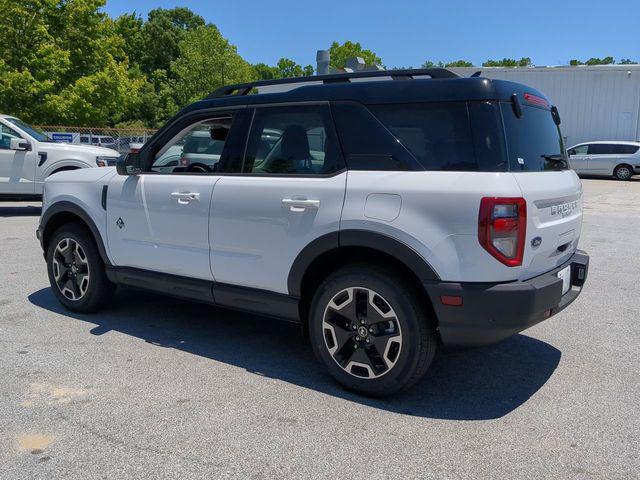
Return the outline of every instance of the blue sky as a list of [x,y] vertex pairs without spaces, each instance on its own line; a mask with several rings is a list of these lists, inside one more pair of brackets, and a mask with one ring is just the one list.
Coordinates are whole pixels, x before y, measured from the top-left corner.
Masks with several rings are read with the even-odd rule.
[[530,56],[537,65],[565,64],[572,58],[582,59],[612,55],[617,59],[630,57],[640,62],[640,0],[609,0],[605,2],[593,0],[543,0],[524,2],[501,0],[472,1],[468,0],[373,0],[363,1],[329,0],[320,1],[290,0],[251,1],[247,0],[208,1],[125,0],[107,0],[106,11],[113,16],[134,10],[144,15],[151,9],[158,7],[186,6],[218,26],[222,33],[233,43],[244,58],[253,63],[262,62],[273,64],[281,57],[288,57],[304,65],[315,64],[315,50],[328,47],[332,41],[358,41],[378,54],[387,66],[419,67],[426,59],[448,61],[465,58],[478,65],[488,58],[519,57]]

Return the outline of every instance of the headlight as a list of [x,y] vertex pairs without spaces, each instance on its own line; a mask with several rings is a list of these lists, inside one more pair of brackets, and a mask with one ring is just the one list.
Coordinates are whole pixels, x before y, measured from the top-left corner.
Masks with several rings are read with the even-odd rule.
[[115,166],[117,161],[120,157],[104,156],[97,156],[96,159],[96,163],[98,167]]

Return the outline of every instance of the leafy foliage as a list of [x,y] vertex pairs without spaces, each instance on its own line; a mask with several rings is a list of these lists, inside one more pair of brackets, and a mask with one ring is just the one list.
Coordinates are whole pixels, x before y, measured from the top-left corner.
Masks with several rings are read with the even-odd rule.
[[[593,57],[583,62],[577,59],[573,59],[569,62],[571,66],[587,65],[591,66],[598,65],[610,65],[615,64],[614,57],[608,56],[603,58]],[[617,63],[620,65],[626,65],[637,64],[638,62],[632,60],[627,58],[628,59],[622,59]]]
[[454,67],[474,67],[473,63],[465,60],[458,60],[446,63],[440,61],[436,63],[428,60],[423,63],[422,68],[445,67],[445,68]]
[[345,41],[342,45],[337,42],[333,42],[330,48],[330,67],[334,69],[340,69],[345,67],[347,59],[355,57],[359,57],[363,59],[367,65],[382,65],[382,60],[373,51],[363,48],[359,42]]
[[[303,66],[288,58],[280,58],[276,65],[261,63],[250,65],[238,53],[236,48],[221,33],[215,25],[206,23],[203,17],[184,7],[150,10],[146,20],[135,12],[112,19],[102,11],[107,0],[0,0],[0,112],[16,115],[30,122],[42,124],[63,124],[94,127],[128,125],[158,126],[184,106],[207,95],[221,85],[258,79],[271,79],[314,75],[313,65]],[[381,57],[356,42],[331,43],[331,69],[344,68],[348,58],[360,57],[369,65],[382,65]],[[531,58],[488,60],[482,66],[530,66]],[[448,62],[426,61],[422,67],[471,67],[474,63],[464,60]],[[614,64],[613,57],[571,60],[571,65],[591,65]],[[622,59],[618,63],[622,65],[635,64],[631,59]]]
[[262,63],[255,64],[253,67],[256,78],[260,80],[269,80],[283,78],[310,76],[314,74],[314,67],[310,65],[303,67],[290,59],[282,58],[278,61],[276,66],[272,66]]
[[264,64],[251,65],[241,58],[235,46],[223,37],[215,25],[207,24],[204,19],[187,8],[157,9],[150,11],[146,21],[135,12],[112,19],[102,12],[106,0],[32,0],[28,1],[0,0],[0,29],[3,39],[0,43],[0,112],[16,115],[32,123],[86,126],[143,125],[153,127],[158,126],[184,106],[207,95],[222,84],[264,79],[313,75],[312,65],[302,66],[287,58],[280,59],[275,67]]
[[504,58],[501,60],[488,60],[481,65],[484,67],[527,67],[532,65],[531,58],[527,57],[523,57],[519,60],[508,58]]
[[240,83],[253,80],[255,73],[253,69],[237,52],[236,47],[230,44],[220,33],[215,25],[206,25],[197,28],[188,33],[178,44],[178,54],[177,59],[171,62],[170,71],[173,76],[173,83],[174,97],[177,105],[186,105],[204,97],[220,86],[231,83]]

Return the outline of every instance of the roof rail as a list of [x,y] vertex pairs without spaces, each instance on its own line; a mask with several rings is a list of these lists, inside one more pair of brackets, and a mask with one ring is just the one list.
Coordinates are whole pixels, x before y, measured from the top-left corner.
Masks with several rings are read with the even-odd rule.
[[445,68],[427,68],[423,69],[410,69],[365,71],[314,76],[286,78],[271,80],[267,80],[238,84],[224,86],[216,90],[207,97],[207,99],[222,97],[230,95],[246,95],[250,93],[253,88],[274,85],[297,84],[302,84],[310,82],[323,82],[324,84],[337,83],[346,83],[355,78],[363,78],[390,77],[394,80],[408,80],[412,79],[416,76],[428,76],[434,79],[459,78],[459,75]]

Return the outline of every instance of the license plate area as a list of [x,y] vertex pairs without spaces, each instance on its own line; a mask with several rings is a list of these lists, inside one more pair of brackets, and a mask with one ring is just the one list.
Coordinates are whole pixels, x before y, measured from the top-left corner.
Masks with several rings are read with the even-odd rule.
[[571,288],[571,264],[561,270],[557,273],[557,277],[562,280],[563,284],[562,285],[562,295],[566,294]]

